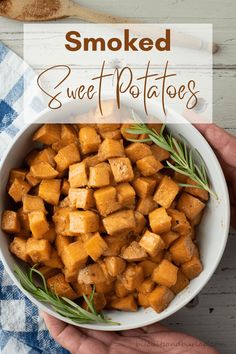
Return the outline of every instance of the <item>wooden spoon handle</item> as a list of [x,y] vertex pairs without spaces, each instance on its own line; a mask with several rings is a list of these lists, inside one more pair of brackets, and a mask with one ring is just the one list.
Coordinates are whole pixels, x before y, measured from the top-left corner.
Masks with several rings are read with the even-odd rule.
[[77,4],[73,3],[72,3],[68,9],[68,11],[67,15],[71,17],[78,18],[81,20],[94,23],[129,23],[130,21],[126,18],[111,15],[97,12],[81,6]]

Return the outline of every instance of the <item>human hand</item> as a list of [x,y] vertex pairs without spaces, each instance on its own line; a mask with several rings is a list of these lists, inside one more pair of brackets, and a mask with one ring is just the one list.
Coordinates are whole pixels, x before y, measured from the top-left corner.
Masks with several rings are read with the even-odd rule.
[[118,332],[102,331],[98,331],[79,328],[65,323],[43,312],[42,315],[51,335],[58,343],[72,354],[142,354],[147,353],[164,354],[216,354],[218,353],[214,348],[210,347],[201,341],[195,338],[179,332],[172,331],[157,323],[157,324],[152,325],[137,329]]

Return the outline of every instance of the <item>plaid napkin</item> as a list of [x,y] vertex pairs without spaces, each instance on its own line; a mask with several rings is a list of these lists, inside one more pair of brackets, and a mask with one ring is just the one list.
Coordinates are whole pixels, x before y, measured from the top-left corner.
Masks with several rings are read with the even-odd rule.
[[[50,336],[41,318],[38,314],[38,308],[30,302],[12,282],[0,261],[0,352],[3,354],[36,354],[40,353],[51,354],[66,354],[68,352],[58,345]],[[23,93],[30,89],[30,99],[24,110],[28,114],[34,114],[45,108],[39,93],[35,87],[32,87],[32,83],[35,73],[23,60],[1,43],[0,44],[0,158],[12,139],[20,130],[23,126],[23,120],[22,116],[23,108]]]

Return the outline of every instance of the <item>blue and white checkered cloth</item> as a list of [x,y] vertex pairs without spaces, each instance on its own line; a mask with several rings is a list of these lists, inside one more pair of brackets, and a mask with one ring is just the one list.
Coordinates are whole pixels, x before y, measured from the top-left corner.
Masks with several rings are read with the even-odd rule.
[[[14,284],[4,269],[0,260],[0,352],[3,354],[66,354],[68,352],[58,345],[50,336],[41,318],[38,314],[38,308],[30,302]],[[18,56],[0,42],[0,158],[10,141],[19,131],[23,125],[22,115],[23,107],[23,93],[27,90],[31,90],[31,100],[29,100],[27,110],[28,114],[35,114],[44,108],[40,95],[36,88],[32,89],[31,84],[35,75],[34,71]]]

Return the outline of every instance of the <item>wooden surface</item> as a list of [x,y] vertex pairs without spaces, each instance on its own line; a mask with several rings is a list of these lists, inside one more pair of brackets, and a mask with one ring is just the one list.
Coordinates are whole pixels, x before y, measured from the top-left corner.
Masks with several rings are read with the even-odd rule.
[[[221,47],[214,57],[214,121],[221,126],[236,135],[236,0],[200,0],[196,1],[190,0],[144,0],[92,0],[88,1],[80,0],[79,4],[88,6],[98,11],[110,12],[115,15],[138,19],[142,22],[157,23],[212,23],[214,31],[214,40]],[[223,354],[235,354],[236,348],[236,232],[231,230],[227,247],[219,267],[210,281],[195,300],[186,307],[164,322],[176,330],[180,330],[196,336],[214,346]],[[21,23],[0,18],[0,40],[21,56],[23,52],[23,27]],[[59,22],[75,22],[75,20],[66,19]]]

